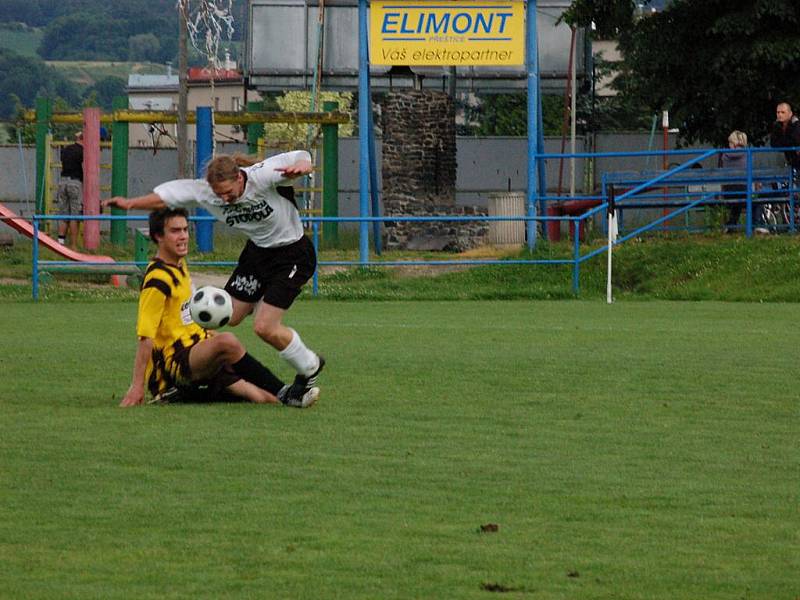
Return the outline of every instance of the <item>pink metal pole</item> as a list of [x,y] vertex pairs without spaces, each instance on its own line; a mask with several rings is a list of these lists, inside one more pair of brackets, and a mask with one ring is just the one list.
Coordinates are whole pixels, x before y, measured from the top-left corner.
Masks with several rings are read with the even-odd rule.
[[[84,216],[99,215],[100,201],[100,182],[99,178],[100,158],[100,108],[85,108],[83,112],[84,125],[83,132],[83,198]],[[99,247],[100,233],[100,225],[98,220],[86,220],[84,224],[83,235],[85,248],[89,250],[95,250]]]

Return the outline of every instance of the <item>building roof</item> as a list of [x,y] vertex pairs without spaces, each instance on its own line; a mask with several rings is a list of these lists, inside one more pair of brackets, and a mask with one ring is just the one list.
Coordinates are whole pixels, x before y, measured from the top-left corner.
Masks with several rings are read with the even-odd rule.
[[210,69],[207,67],[194,67],[188,69],[188,79],[190,82],[209,81],[213,78],[214,82],[238,82],[243,80],[243,74],[239,71],[235,69],[222,68],[218,69]]
[[150,75],[130,74],[128,77],[128,82],[127,86],[129,90],[140,89],[160,89],[164,90],[173,89],[177,89],[179,85],[179,79],[177,75]]

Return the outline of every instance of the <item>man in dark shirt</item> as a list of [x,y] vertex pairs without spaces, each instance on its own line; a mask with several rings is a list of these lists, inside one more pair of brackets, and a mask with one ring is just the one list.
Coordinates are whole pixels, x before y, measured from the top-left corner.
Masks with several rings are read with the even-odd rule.
[[[770,145],[774,148],[784,148],[800,146],[800,121],[794,114],[791,105],[787,102],[780,102],[776,108],[776,120],[770,132]],[[794,170],[800,169],[800,150],[786,150],[784,154],[787,164],[791,166]]]
[[[72,215],[83,214],[83,133],[79,131],[76,135],[76,142],[64,147],[61,152],[61,161],[62,165],[60,182],[57,193],[57,209],[59,214]],[[78,221],[64,221],[59,223],[58,241],[63,244],[67,242],[71,248],[77,248],[78,238]]]
[[[774,148],[783,148],[800,147],[800,120],[794,114],[791,105],[787,102],[780,102],[776,108],[776,120],[770,131],[770,146]],[[792,182],[791,187],[796,191],[800,186],[800,150],[784,150],[785,161],[791,169]]]

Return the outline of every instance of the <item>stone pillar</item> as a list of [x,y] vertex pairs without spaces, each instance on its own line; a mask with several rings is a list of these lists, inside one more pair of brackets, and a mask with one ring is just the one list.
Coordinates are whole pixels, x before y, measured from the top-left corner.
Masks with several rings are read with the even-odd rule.
[[[382,108],[383,149],[382,160],[383,199],[385,215],[420,216],[463,214],[475,214],[475,209],[460,209],[455,206],[456,172],[455,105],[453,99],[444,93],[427,90],[403,90],[388,93]],[[485,237],[486,222],[457,223],[453,222],[424,222],[420,223],[386,223],[385,248],[444,250],[465,249],[477,244],[470,241],[476,231]]]
[[454,205],[456,176],[455,119],[455,104],[446,94],[425,90],[404,90],[388,93],[382,109],[383,123],[383,177],[385,202],[395,196],[413,196],[415,202],[422,204]]

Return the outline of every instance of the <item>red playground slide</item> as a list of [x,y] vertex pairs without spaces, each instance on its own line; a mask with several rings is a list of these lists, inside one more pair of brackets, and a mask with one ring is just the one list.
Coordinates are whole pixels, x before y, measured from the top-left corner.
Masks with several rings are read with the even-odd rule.
[[[40,243],[45,247],[65,258],[72,261],[81,262],[114,263],[114,259],[108,256],[94,255],[84,254],[73,250],[59,243],[45,233],[39,232],[38,237]],[[0,222],[5,223],[17,231],[29,238],[33,238],[34,232],[32,224],[17,215],[0,202]]]

